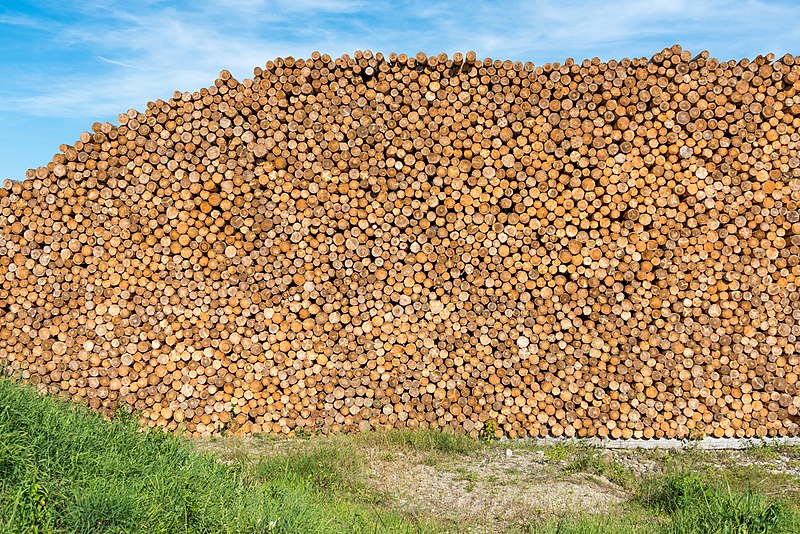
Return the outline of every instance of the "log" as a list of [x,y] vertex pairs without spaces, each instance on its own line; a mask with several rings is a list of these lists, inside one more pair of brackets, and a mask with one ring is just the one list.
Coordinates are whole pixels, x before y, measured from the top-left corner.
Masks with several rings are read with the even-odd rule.
[[138,411],[144,424],[192,434],[360,431],[381,427],[440,428],[477,434],[494,427],[498,435],[630,438],[783,436],[800,434],[800,356],[796,349],[800,328],[800,156],[800,62],[790,55],[724,62],[674,46],[648,58],[573,61],[541,65],[479,58],[474,52],[415,56],[360,51],[337,58],[315,52],[307,59],[277,58],[241,82],[225,70],[211,86],[119,115],[117,124],[98,123],[20,182],[5,181],[0,197],[0,360],[10,374],[109,414],[123,405]]

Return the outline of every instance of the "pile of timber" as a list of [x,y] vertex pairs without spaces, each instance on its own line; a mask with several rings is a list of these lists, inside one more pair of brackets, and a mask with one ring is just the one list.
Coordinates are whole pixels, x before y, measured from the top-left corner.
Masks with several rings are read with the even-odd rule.
[[97,124],[49,163],[0,191],[0,359],[8,373],[106,412],[127,404],[149,424],[192,434],[362,430],[379,427],[444,428],[474,433],[494,427],[499,435],[632,438],[785,436],[800,434],[800,290],[800,58],[771,56],[725,62],[672,47],[649,58],[539,65],[466,56],[384,55],[365,51],[335,59],[315,52],[310,59],[277,58],[241,82],[224,70],[213,86],[120,115],[118,125]]

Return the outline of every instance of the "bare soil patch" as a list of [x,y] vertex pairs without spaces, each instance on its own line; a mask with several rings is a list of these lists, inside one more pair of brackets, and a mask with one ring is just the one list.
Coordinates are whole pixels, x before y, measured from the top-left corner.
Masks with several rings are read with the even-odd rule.
[[559,466],[547,460],[542,451],[516,451],[507,457],[505,449],[491,448],[464,456],[433,463],[422,453],[398,453],[386,454],[372,449],[364,478],[370,486],[388,495],[391,505],[411,513],[424,515],[435,513],[453,522],[471,526],[470,532],[493,532],[500,526],[524,523],[549,515],[562,515],[568,513],[603,513],[611,511],[630,496],[625,490],[602,477],[576,473],[566,475]]

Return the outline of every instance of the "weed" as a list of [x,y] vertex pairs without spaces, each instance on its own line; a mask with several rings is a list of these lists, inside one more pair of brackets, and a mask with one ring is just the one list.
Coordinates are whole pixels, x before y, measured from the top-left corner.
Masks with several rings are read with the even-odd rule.
[[497,438],[497,428],[496,423],[492,420],[488,420],[484,422],[483,427],[480,432],[479,438],[481,442],[488,443],[493,443]]
[[312,432],[305,427],[298,427],[294,431],[295,438],[302,440],[309,440],[312,436]]
[[566,467],[567,471],[573,473],[590,473],[601,476],[618,485],[624,487],[631,487],[634,483],[634,477],[622,464],[613,459],[613,457],[605,458],[596,447],[584,446],[582,445],[577,447]]
[[567,471],[574,473],[581,472],[601,474],[605,467],[605,463],[598,450],[592,447],[580,447],[574,454],[567,465]]
[[684,440],[683,445],[685,449],[696,449],[701,441],[706,437],[705,433],[695,428],[692,428],[688,436]]
[[427,454],[423,457],[422,464],[429,467],[431,467],[436,466],[439,462],[439,458],[434,454]]
[[473,482],[477,481],[477,476],[474,472],[460,466],[455,469],[456,476],[457,474],[456,480],[465,480]]
[[463,481],[467,483],[464,488],[467,493],[471,493],[475,490],[478,479],[478,475],[474,472],[462,467],[457,467],[455,470],[456,475],[455,480],[458,481]]
[[573,442],[560,442],[548,447],[544,449],[544,455],[547,460],[560,462],[565,461],[570,457],[575,454],[578,448]]

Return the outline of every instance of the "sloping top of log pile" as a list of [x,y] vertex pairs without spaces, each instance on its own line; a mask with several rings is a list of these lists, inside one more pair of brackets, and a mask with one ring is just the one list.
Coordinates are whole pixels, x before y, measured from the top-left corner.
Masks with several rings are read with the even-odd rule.
[[23,181],[0,188],[0,358],[9,373],[107,412],[122,404],[139,411],[146,423],[203,435],[224,430],[242,432],[346,431],[379,427],[438,427],[478,433],[491,427],[506,436],[596,436],[616,438],[784,436],[800,434],[800,293],[796,284],[800,269],[800,59],[790,56],[723,62],[673,47],[649,58],[542,65],[476,58],[474,53],[415,57],[357,52],[352,56],[276,59],[241,82],[224,70],[211,87],[119,115],[119,125],[98,124]]

